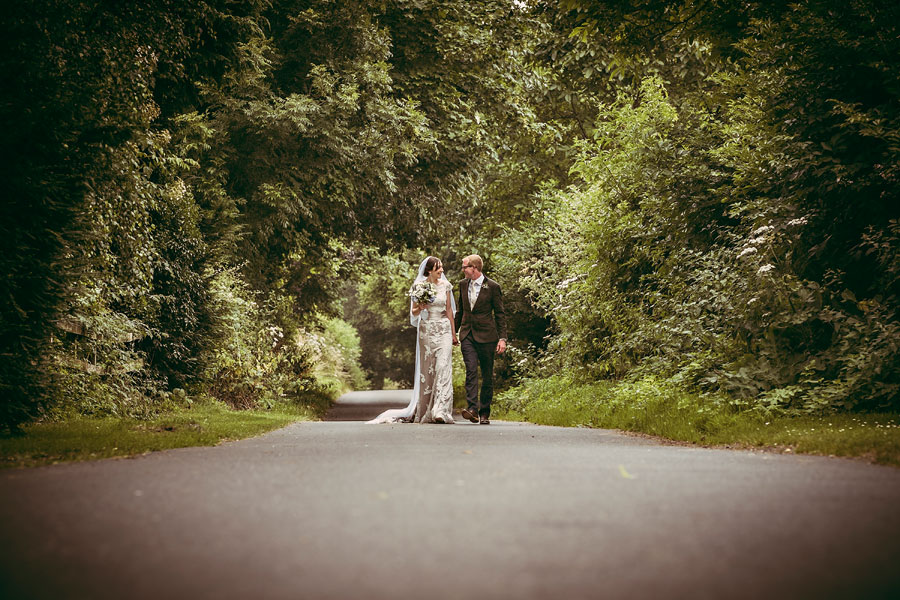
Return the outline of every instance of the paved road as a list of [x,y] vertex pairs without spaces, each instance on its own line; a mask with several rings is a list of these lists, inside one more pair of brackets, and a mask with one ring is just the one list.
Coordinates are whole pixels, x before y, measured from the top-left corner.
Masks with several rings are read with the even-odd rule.
[[268,435],[215,447],[169,451],[126,460],[111,460],[0,473],[0,597],[69,599],[247,598],[298,599],[514,598],[885,598],[900,595],[900,471],[847,460],[667,446],[605,430],[567,429],[498,422],[488,427],[461,422],[454,425],[377,425],[340,420],[294,425]]

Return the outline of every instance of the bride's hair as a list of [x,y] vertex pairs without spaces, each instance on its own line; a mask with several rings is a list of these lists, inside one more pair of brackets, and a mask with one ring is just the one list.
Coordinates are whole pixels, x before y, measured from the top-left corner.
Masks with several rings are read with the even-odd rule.
[[433,256],[429,256],[426,261],[425,266],[422,274],[426,277],[440,264],[440,260]]

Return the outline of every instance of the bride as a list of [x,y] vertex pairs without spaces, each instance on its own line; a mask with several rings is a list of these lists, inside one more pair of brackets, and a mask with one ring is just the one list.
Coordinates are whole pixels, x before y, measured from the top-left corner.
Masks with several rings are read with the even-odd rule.
[[438,258],[429,255],[420,265],[415,282],[426,281],[431,283],[438,289],[434,299],[429,303],[410,302],[410,323],[417,328],[416,364],[413,393],[407,408],[387,410],[367,423],[415,422],[420,423],[453,423],[452,347],[458,344],[454,323],[455,305],[451,284],[443,274],[443,266]]

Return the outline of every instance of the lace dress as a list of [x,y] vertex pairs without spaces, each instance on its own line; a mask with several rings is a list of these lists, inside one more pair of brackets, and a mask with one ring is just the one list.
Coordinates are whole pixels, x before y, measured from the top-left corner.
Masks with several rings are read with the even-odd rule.
[[415,417],[415,422],[434,422],[439,419],[446,423],[453,423],[452,410],[453,404],[452,367],[452,339],[451,324],[446,314],[448,293],[452,293],[452,286],[447,280],[439,280],[438,291],[434,302],[421,312],[418,330],[420,359],[420,385]]

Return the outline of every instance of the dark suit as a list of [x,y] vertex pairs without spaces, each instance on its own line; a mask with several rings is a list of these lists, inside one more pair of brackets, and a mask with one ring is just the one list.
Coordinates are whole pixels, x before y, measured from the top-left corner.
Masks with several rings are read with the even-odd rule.
[[[465,279],[459,283],[459,299],[455,316],[455,321],[466,371],[465,383],[467,407],[483,418],[489,418],[493,393],[493,366],[494,356],[499,339],[506,339],[506,322],[500,286],[494,281],[485,277],[473,308],[469,305],[469,279]],[[478,370],[480,366],[482,382],[479,403],[478,384]]]

